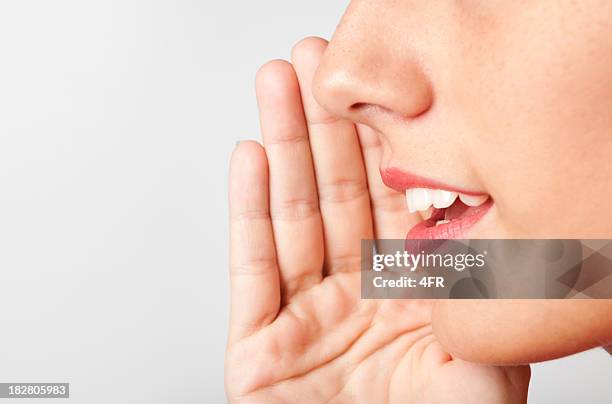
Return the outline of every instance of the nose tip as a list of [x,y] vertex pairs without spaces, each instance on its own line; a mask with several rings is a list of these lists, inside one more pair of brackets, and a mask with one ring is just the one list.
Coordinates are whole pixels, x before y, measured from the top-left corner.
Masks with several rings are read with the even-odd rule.
[[379,52],[360,51],[357,56],[352,52],[337,52],[333,49],[328,49],[319,67],[313,83],[313,94],[318,103],[334,115],[369,125],[374,117],[373,111],[381,110],[402,118],[414,118],[424,113],[432,107],[434,96],[432,86],[429,79],[416,62],[395,59],[391,57],[384,58],[385,63],[380,63]]

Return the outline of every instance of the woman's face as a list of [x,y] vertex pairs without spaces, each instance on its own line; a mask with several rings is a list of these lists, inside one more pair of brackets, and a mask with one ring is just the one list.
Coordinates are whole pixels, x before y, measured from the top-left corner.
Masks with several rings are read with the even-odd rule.
[[494,205],[465,237],[511,238],[516,237],[537,237],[608,238],[612,231],[612,212],[609,208],[612,193],[612,2],[605,0],[465,0],[461,1],[353,0],[342,20],[326,52],[315,79],[314,92],[320,104],[335,114],[374,128],[379,134],[385,150],[381,169],[392,167],[462,190],[490,195]]

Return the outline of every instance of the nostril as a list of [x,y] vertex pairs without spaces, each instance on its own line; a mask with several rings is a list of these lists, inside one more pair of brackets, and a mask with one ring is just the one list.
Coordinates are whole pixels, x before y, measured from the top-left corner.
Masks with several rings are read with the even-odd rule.
[[334,115],[371,126],[376,126],[375,122],[379,119],[399,121],[412,120],[424,114],[431,108],[433,101],[433,90],[427,78],[415,67],[409,68],[401,75],[383,75],[379,72],[360,70],[352,66],[330,65],[335,60],[324,58],[318,69],[312,84],[312,92],[314,97],[323,108]]
[[387,115],[393,112],[382,106],[375,104],[369,103],[359,102],[351,105],[348,110],[349,115],[351,115],[356,122],[368,123],[372,124],[374,123],[367,118],[372,118],[378,115]]
[[382,117],[385,116],[397,119],[403,118],[398,114],[392,110],[383,106],[378,104],[359,102],[351,105],[348,112],[354,117],[356,121],[360,121],[360,116],[364,122],[369,120],[365,119],[369,117],[372,118],[378,116]]
[[349,109],[349,110],[353,112],[357,112],[364,109],[369,104],[365,103],[363,103],[359,102],[361,103],[356,103],[350,106]]

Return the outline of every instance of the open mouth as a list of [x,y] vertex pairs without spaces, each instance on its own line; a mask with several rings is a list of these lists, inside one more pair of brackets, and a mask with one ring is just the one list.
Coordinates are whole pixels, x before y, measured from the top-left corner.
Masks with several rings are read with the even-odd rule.
[[406,190],[406,199],[409,212],[418,212],[424,220],[412,228],[407,235],[406,239],[455,239],[460,237],[464,234],[481,219],[492,206],[493,202],[489,195],[469,195],[438,189],[412,188]]
[[382,178],[386,185],[406,194],[407,209],[412,213],[418,212],[423,220],[410,229],[406,237],[408,239],[457,239],[464,235],[486,214],[493,204],[492,198],[488,194],[461,190],[393,168],[389,168],[381,171]]

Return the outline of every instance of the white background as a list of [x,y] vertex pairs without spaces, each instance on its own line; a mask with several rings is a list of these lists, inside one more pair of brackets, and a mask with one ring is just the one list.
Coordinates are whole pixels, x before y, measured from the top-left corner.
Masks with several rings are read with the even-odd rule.
[[[270,58],[287,57],[292,44],[305,35],[331,35],[346,1],[220,1],[202,0],[142,1],[32,1],[1,1],[0,7],[0,382],[71,382],[71,403],[223,403],[223,361],[228,307],[226,201],[227,160],[236,140],[259,137],[252,78],[258,66]],[[611,399],[612,359],[601,349],[535,367],[530,402],[603,402]]]

